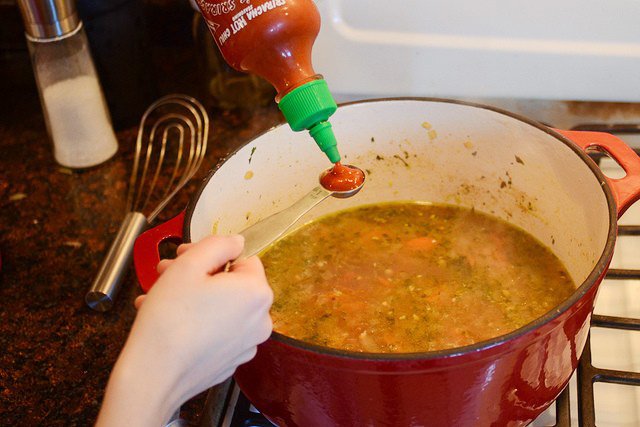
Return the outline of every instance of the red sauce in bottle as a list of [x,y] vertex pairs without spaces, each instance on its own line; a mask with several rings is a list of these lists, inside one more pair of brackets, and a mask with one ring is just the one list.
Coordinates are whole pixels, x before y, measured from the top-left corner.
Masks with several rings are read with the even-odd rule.
[[294,88],[308,81],[320,78],[315,72],[311,63],[312,47],[320,28],[320,13],[312,0],[196,0],[216,43],[226,61],[235,69],[256,74],[270,82],[278,92],[278,99]]
[[342,165],[340,162],[336,162],[333,168],[327,171],[321,176],[320,181],[321,185],[326,189],[332,191],[347,191],[354,190],[363,184],[365,177],[363,171],[357,168],[346,165]]
[[337,110],[337,105],[331,94],[326,81],[314,71],[311,61],[312,48],[320,29],[320,13],[312,0],[196,0],[213,37],[225,60],[235,69],[256,74],[271,83],[277,91],[276,102],[293,131],[307,130],[320,148],[333,163],[341,161],[336,139],[328,118]]

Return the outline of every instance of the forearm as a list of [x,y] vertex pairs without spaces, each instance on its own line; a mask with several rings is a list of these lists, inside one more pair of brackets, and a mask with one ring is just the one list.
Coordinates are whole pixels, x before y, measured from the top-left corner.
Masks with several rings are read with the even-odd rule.
[[110,375],[102,406],[96,425],[98,427],[126,426],[147,427],[159,427],[164,426],[170,417],[180,405],[182,397],[176,388],[175,380],[167,370],[160,367],[156,360],[148,360],[125,347]]

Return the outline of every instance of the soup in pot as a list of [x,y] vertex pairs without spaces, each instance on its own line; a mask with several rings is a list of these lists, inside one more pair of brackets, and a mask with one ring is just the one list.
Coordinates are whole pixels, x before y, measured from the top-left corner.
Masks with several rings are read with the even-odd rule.
[[508,333],[547,313],[575,291],[575,285],[559,259],[546,247],[526,232],[502,220],[474,210],[455,206],[412,202],[394,202],[363,206],[325,216],[301,227],[274,243],[261,257],[275,297],[271,312],[275,330],[284,335],[310,343],[337,349],[375,353],[432,351],[468,345]]

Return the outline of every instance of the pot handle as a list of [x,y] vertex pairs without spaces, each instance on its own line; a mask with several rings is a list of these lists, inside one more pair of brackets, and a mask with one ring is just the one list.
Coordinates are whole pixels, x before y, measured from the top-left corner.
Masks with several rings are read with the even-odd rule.
[[566,137],[579,146],[583,151],[587,152],[589,148],[596,148],[607,153],[611,157],[623,168],[626,174],[624,178],[616,179],[606,177],[608,183],[613,192],[616,201],[618,218],[636,201],[640,198],[640,157],[627,145],[622,140],[611,134],[602,132],[580,131],[574,131],[554,129],[557,132]]
[[148,292],[158,278],[157,266],[161,259],[159,250],[160,244],[166,241],[170,241],[183,242],[183,228],[185,212],[183,210],[180,214],[164,223],[161,224],[142,233],[136,240],[133,251],[134,265],[137,277],[143,292]]

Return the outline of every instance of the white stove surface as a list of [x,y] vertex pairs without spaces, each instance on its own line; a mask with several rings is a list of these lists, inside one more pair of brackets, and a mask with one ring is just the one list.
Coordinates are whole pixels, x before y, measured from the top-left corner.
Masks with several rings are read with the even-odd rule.
[[[606,328],[591,327],[591,342],[592,364],[598,368],[635,372],[640,372],[640,334],[636,331],[625,331]],[[595,382],[594,387],[594,396],[597,427],[640,427],[640,387]],[[622,317],[640,318],[640,280],[621,280],[605,279],[601,285],[595,308],[595,314]],[[621,269],[640,269],[640,236],[618,236],[615,251],[610,268]],[[578,426],[577,382],[575,373],[570,383],[571,426]],[[640,225],[640,202],[636,202],[619,220],[619,225]],[[549,426],[555,424],[555,406],[553,405],[530,425],[534,426]],[[613,178],[621,177],[620,170],[613,160],[606,158],[601,161],[601,168],[606,175]]]

